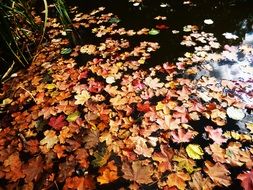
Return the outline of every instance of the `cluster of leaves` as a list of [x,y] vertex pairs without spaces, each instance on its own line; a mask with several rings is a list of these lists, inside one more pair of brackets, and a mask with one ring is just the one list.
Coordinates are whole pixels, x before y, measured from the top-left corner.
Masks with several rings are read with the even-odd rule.
[[[167,63],[145,70],[140,69],[141,65],[147,63],[153,52],[159,49],[159,43],[145,41],[133,48],[129,39],[112,39],[113,34],[125,36],[140,35],[149,35],[152,30],[144,28],[137,32],[118,27],[119,18],[111,13],[104,13],[105,9],[101,7],[89,14],[77,13],[72,24],[80,30],[89,29],[98,37],[108,37],[100,44],[77,45],[74,49],[69,48],[69,42],[62,34],[62,26],[54,19],[49,19],[48,25],[51,41],[38,55],[28,70],[19,72],[16,77],[3,85],[3,91],[0,95],[2,100],[1,106],[3,118],[1,122],[0,139],[0,181],[9,189],[18,186],[29,189],[37,188],[44,189],[61,186],[65,189],[96,189],[98,185],[111,184],[122,179],[129,181],[129,186],[124,188],[138,189],[142,186],[155,184],[158,189],[212,189],[216,186],[227,187],[234,181],[230,175],[232,167],[240,167],[243,171],[236,177],[242,181],[242,186],[248,190],[252,188],[252,163],[253,148],[249,145],[252,141],[253,126],[249,120],[242,122],[242,130],[231,129],[227,124],[229,117],[235,120],[241,120],[252,107],[235,93],[244,91],[246,96],[253,96],[246,89],[250,88],[250,81],[237,81],[221,80],[205,75],[197,75],[204,69],[211,69],[208,61],[226,59],[225,55],[213,53],[220,46],[213,34],[198,31],[198,27],[189,25],[184,28],[185,36],[181,45],[194,46],[196,50],[192,53],[187,53],[175,63]],[[79,67],[76,60],[81,54],[91,56],[90,60]],[[193,123],[202,120],[208,120],[210,124],[196,127]],[[252,47],[248,47],[241,51],[251,57],[253,52]]]

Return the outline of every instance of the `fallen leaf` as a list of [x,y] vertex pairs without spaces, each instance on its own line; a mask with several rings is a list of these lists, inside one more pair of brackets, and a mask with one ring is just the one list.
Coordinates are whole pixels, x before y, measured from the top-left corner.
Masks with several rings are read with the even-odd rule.
[[252,190],[253,188],[253,170],[243,173],[240,173],[237,177],[237,179],[241,180],[241,185],[244,189],[245,190]]
[[199,146],[201,145],[193,144],[189,144],[188,146],[187,144],[186,151],[187,153],[190,158],[195,159],[202,159],[202,157],[204,154],[204,153],[201,147]]
[[152,176],[154,171],[153,172],[153,167],[150,165],[145,165],[140,161],[133,161],[132,164],[125,162],[124,162],[122,166],[123,178],[127,179],[128,180],[136,182],[139,184],[148,184],[153,182],[152,178],[150,177]]
[[107,165],[100,168],[99,169],[100,176],[97,177],[97,181],[101,184],[107,184],[113,182],[119,178],[118,173],[117,165],[116,167],[115,164],[114,160],[113,160],[109,162],[108,163]]
[[82,90],[81,94],[76,95],[74,96],[76,100],[75,103],[76,105],[80,105],[78,104],[83,105],[89,98],[90,100],[90,95],[88,91],[84,89],[85,90]]
[[57,117],[51,117],[49,122],[48,125],[49,125],[54,128],[54,129],[58,131],[62,129],[64,126],[68,125],[68,122],[65,121],[65,116],[63,115],[61,115]]
[[185,190],[185,189],[187,185],[186,186],[186,181],[189,181],[190,179],[190,178],[189,174],[187,174],[183,172],[178,172],[176,173],[172,173],[168,175],[167,181],[167,185],[170,187],[176,186],[179,190]]
[[214,164],[213,164],[209,161],[205,161],[205,166],[204,170],[216,185],[221,186],[223,185],[227,187],[231,184],[231,177],[229,175],[230,173],[224,165],[218,162]]
[[200,171],[198,171],[191,175],[192,181],[189,182],[189,184],[192,190],[212,190],[215,185],[213,183],[210,179],[211,178],[204,178]]
[[50,149],[59,141],[58,136],[57,136],[55,131],[51,130],[46,130],[44,133],[45,137],[40,141],[40,145],[46,145],[46,148],[49,149]]
[[80,112],[76,111],[76,112],[69,114],[66,120],[69,122],[73,122],[77,120],[76,119],[80,116]]
[[160,33],[160,31],[153,28],[149,31],[149,35],[156,35]]

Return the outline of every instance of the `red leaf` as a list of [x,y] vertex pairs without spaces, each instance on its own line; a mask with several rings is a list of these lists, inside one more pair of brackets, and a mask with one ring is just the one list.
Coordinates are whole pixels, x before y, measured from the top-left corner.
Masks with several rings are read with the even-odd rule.
[[238,175],[237,178],[238,179],[242,181],[241,184],[241,185],[244,189],[245,190],[252,190],[253,188],[253,168],[251,171],[247,173],[243,173]]
[[157,24],[155,27],[160,30],[167,29],[169,28],[167,25],[163,24]]
[[137,110],[143,112],[149,112],[150,110],[150,103],[148,102],[143,103],[145,104],[139,103],[137,105]]
[[64,115],[61,115],[57,117],[51,117],[49,122],[48,125],[49,125],[55,129],[56,130],[60,130],[65,126],[68,124],[64,119],[65,119]]

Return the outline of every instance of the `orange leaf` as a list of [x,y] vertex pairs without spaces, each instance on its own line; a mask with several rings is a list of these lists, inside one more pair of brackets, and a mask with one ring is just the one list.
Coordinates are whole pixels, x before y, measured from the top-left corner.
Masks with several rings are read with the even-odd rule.
[[120,177],[116,174],[118,173],[117,168],[114,161],[109,161],[107,165],[102,167],[99,169],[99,173],[102,175],[98,176],[97,181],[101,184],[106,184],[114,181],[118,179]]

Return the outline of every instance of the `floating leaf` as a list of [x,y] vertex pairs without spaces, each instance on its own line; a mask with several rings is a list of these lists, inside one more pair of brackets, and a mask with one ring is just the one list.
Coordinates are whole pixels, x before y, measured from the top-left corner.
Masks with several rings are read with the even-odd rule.
[[152,28],[149,32],[149,35],[156,35],[160,33],[160,31],[156,29]]
[[80,112],[77,111],[69,115],[68,116],[66,120],[69,122],[77,121],[75,120],[80,116]]
[[103,148],[101,151],[98,151],[94,153],[94,155],[95,159],[90,163],[95,167],[100,167],[106,164],[111,154],[107,149]]
[[231,183],[231,177],[229,175],[230,173],[224,165],[218,162],[214,164],[213,164],[209,161],[205,161],[205,166],[204,170],[209,176],[215,184],[221,186],[219,185],[229,186]]
[[64,55],[71,53],[72,49],[70,48],[62,48],[61,50],[61,54]]
[[109,162],[108,163],[107,165],[100,168],[99,169],[99,173],[102,175],[98,176],[97,181],[101,184],[107,184],[116,180],[119,178],[118,173],[117,175],[118,171],[117,166],[115,166],[115,164],[114,160]]
[[201,147],[199,146],[201,145],[193,144],[189,144],[188,146],[187,144],[186,151],[187,153],[190,158],[195,159],[201,159],[204,154],[204,153]]
[[61,115],[57,117],[51,117],[49,122],[48,125],[49,125],[55,129],[56,130],[60,130],[65,126],[68,124],[65,120],[65,116],[63,115]]
[[46,87],[48,90],[51,90],[57,87],[56,86],[55,84],[47,84]]
[[109,22],[112,23],[119,23],[120,21],[120,19],[116,17],[114,17],[110,19]]
[[153,167],[150,165],[145,165],[140,161],[134,161],[132,164],[124,162],[122,166],[122,172],[124,173],[123,177],[128,180],[136,182],[140,184],[148,184],[154,181],[152,180],[151,176],[153,175]]
[[252,190],[253,188],[253,170],[252,170],[249,172],[242,173],[237,176],[237,179],[241,180],[241,185],[244,189],[245,190]]
[[74,96],[76,100],[75,103],[77,106],[78,104],[83,105],[90,97],[90,95],[88,91],[84,89],[81,93],[81,94],[76,95]]
[[241,109],[236,108],[232,106],[230,107],[228,107],[227,110],[227,115],[231,118],[235,120],[242,120],[245,116],[245,114],[243,110]]
[[204,22],[205,24],[210,25],[214,23],[212,19],[205,19]]

